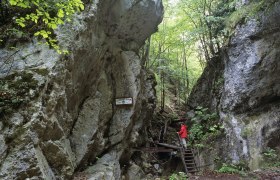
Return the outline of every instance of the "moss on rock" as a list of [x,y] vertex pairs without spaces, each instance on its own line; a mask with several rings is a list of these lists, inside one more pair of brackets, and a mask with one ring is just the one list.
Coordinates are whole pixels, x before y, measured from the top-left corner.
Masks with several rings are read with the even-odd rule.
[[[25,71],[21,72],[16,72],[10,75],[9,75],[2,79],[0,79],[0,116],[9,114],[20,107],[21,105],[26,104],[31,100],[35,98],[39,95],[39,91],[40,85],[39,87],[38,82],[35,78],[34,80],[34,75],[32,72],[28,71]],[[45,71],[43,71],[44,75]]]

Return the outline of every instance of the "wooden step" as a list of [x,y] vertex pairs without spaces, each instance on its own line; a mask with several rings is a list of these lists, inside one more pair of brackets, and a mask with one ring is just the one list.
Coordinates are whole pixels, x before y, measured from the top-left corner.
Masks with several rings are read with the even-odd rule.
[[195,156],[191,155],[184,155],[184,157],[194,158],[193,157]]
[[187,160],[193,160],[195,158],[191,157],[184,157],[186,161]]
[[193,156],[184,156],[184,158],[190,160],[194,159]]
[[185,172],[188,173],[193,173],[198,172],[198,169],[197,169],[195,160],[193,151],[191,150],[193,149],[185,149],[181,148],[180,151],[182,162],[184,166]]
[[186,163],[191,162],[193,163],[193,160],[185,160]]
[[195,165],[195,163],[186,163],[186,165]]
[[184,157],[189,159],[193,159],[193,156],[187,155],[184,156]]

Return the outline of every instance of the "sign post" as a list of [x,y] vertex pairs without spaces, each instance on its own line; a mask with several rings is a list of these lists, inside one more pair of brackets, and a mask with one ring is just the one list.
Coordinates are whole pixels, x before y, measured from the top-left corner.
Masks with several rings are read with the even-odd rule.
[[116,98],[115,100],[116,106],[129,105],[133,105],[133,98],[129,97],[130,98]]

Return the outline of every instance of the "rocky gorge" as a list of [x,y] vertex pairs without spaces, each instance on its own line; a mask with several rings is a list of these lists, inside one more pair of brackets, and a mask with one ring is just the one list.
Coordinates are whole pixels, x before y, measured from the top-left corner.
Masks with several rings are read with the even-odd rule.
[[[193,90],[188,102],[188,105],[192,107],[200,106],[207,107],[218,113],[220,118],[218,122],[222,123],[225,129],[225,133],[213,143],[209,149],[204,149],[200,158],[205,163],[217,164],[217,161],[221,160],[228,163],[242,163],[251,169],[257,169],[265,165],[267,161],[264,156],[264,152],[268,149],[276,149],[279,155],[280,145],[279,141],[280,135],[280,105],[279,100],[280,86],[279,82],[280,64],[279,58],[280,52],[280,43],[279,39],[280,31],[280,24],[278,19],[280,18],[280,2],[274,4],[268,12],[261,12],[254,18],[250,18],[245,22],[237,25],[233,34],[230,39],[228,47],[225,47],[222,52],[210,62]],[[212,152],[210,149],[216,149]]]
[[[139,55],[139,50],[157,29],[163,18],[164,9],[161,0],[94,0],[86,3],[84,12],[75,15],[72,21],[60,26],[55,33],[61,47],[68,50],[69,54],[61,55],[34,37],[24,41],[8,41],[7,46],[0,49],[0,179],[8,180],[13,179],[73,179],[76,173],[81,172],[86,174],[88,179],[149,179],[144,169],[154,170],[159,175],[168,175],[179,166],[181,161],[178,156],[171,160],[158,161],[154,158],[152,164],[147,154],[135,152],[135,148],[143,147],[162,134],[164,125],[173,120],[161,121],[162,114],[155,117],[156,100],[156,76],[144,66],[146,60]],[[235,26],[227,47],[223,48],[208,64],[188,98],[187,105],[190,111],[200,106],[217,113],[219,123],[223,125],[223,133],[200,150],[199,158],[201,165],[210,165],[205,168],[212,169],[220,167],[222,163],[235,164],[242,164],[252,171],[270,162],[264,157],[264,152],[269,149],[275,149],[278,155],[280,151],[280,83],[280,39],[280,3],[276,2],[267,12],[261,11],[254,17],[250,17]],[[175,126],[164,129],[170,138],[164,139],[171,144],[179,144]],[[132,98],[132,104],[124,106],[115,104],[117,98]],[[154,174],[149,174],[151,180]]]

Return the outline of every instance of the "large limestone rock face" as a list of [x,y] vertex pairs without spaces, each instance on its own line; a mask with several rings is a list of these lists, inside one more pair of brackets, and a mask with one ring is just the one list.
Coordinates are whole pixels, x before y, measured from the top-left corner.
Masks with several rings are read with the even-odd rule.
[[[1,65],[1,99],[0,144],[0,179],[70,179],[75,171],[90,166],[87,171],[92,179],[100,178],[121,179],[121,164],[131,157],[130,148],[136,145],[143,140],[139,135],[147,119],[151,114],[155,105],[154,77],[143,69],[141,61],[136,51],[142,46],[146,38],[156,31],[158,25],[162,19],[163,8],[160,0],[142,0],[138,1],[116,0],[105,0],[100,2],[96,1],[87,7],[83,14],[77,15],[71,24],[66,24],[56,32],[61,45],[70,50],[70,54],[65,56],[59,55],[54,51],[43,45],[38,45],[35,40],[31,43],[18,44],[16,50],[0,49]],[[124,107],[115,106],[115,99],[120,97],[133,97],[133,105]]]
[[232,137],[230,143],[235,144],[230,149],[232,160],[238,162],[244,159],[249,162],[249,166],[254,169],[259,167],[262,160],[262,153],[267,147],[275,149],[280,147],[279,139],[280,127],[280,105],[279,101],[280,93],[280,76],[280,63],[279,59],[280,53],[280,42],[279,38],[280,32],[280,22],[276,19],[280,19],[280,5],[278,2],[272,9],[270,14],[261,14],[260,23],[256,20],[251,20],[244,25],[237,28],[235,36],[231,39],[231,46],[228,50],[228,58],[225,63],[224,80],[225,78],[224,91],[221,100],[221,116],[226,124],[228,135]]
[[[218,71],[223,74],[223,83],[220,90],[214,97],[207,97],[210,102],[205,102],[208,107],[214,104],[218,110],[222,121],[226,129],[226,136],[218,143],[223,144],[222,156],[230,162],[238,163],[242,161],[248,162],[249,167],[255,169],[259,167],[263,161],[262,153],[266,148],[280,149],[279,137],[280,131],[280,103],[279,99],[280,95],[280,63],[279,59],[280,55],[280,20],[280,5],[278,1],[268,12],[259,15],[259,19],[252,19],[244,24],[237,26],[235,33],[231,39],[229,46],[225,51],[222,56],[224,68],[220,69],[214,69],[210,74]],[[194,96],[199,96],[200,92],[209,89],[213,90],[215,88],[204,84],[200,86],[193,92]],[[191,98],[189,103],[194,106],[198,104],[203,105],[202,98],[198,102]],[[207,76],[201,78],[207,79]]]

